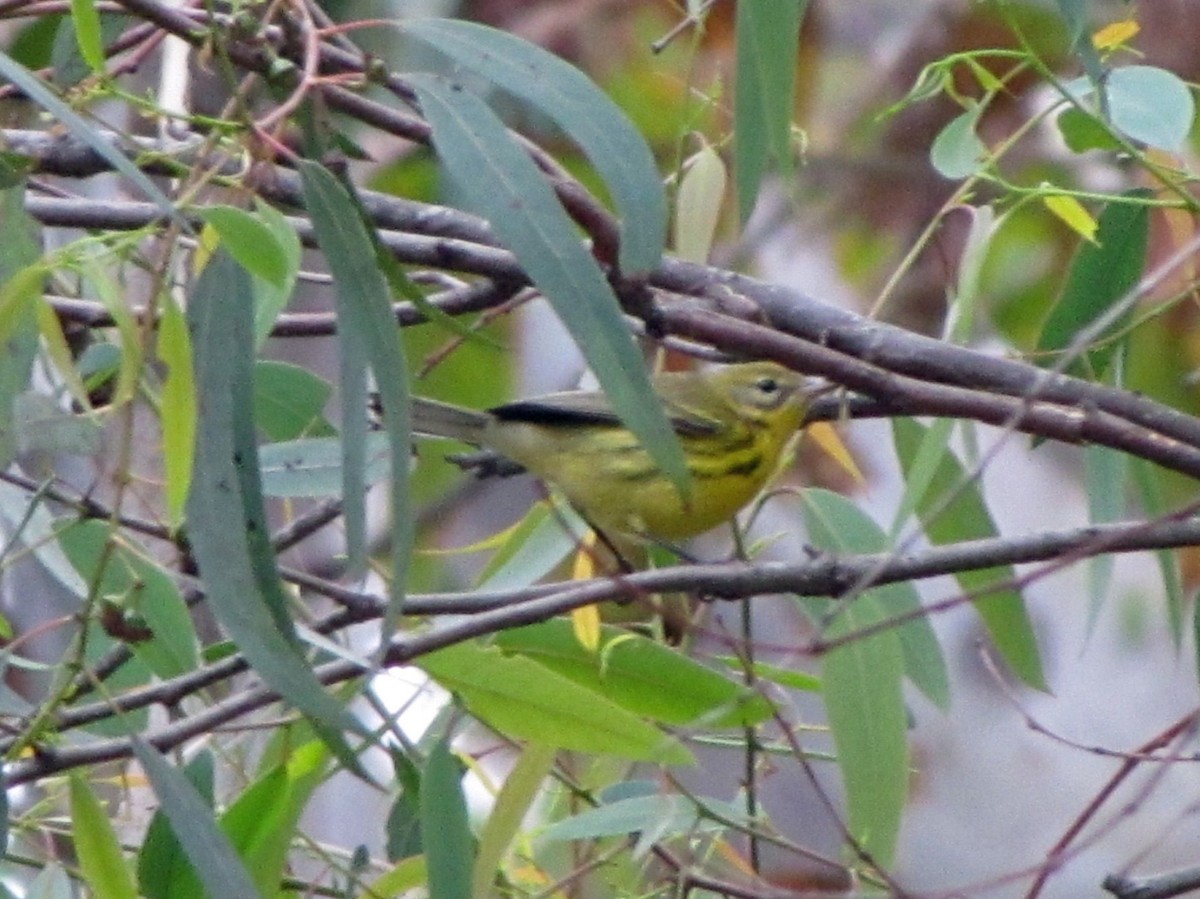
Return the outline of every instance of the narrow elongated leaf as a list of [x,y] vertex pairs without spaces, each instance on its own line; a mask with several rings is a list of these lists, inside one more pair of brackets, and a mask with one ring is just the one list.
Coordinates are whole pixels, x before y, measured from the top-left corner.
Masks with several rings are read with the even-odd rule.
[[538,796],[541,787],[553,768],[557,752],[555,748],[531,743],[522,749],[516,763],[507,776],[480,836],[478,851],[474,866],[471,892],[474,899],[489,899],[498,869],[525,816]]
[[456,187],[475,211],[488,219],[503,243],[514,252],[574,338],[623,422],[632,430],[659,467],[686,493],[688,476],[682,449],[654,395],[639,353],[624,322],[618,301],[600,268],[581,243],[573,225],[539,171],[488,107],[467,91],[439,77],[424,75],[410,77],[433,130],[434,147]]
[[703,806],[689,796],[653,794],[647,795],[636,795],[607,802],[599,807],[587,810],[551,825],[541,835],[546,841],[592,839],[650,831],[661,838],[691,833],[706,820],[706,807],[725,821],[749,825],[744,808],[732,803],[708,799]]
[[303,251],[298,235],[283,214],[267,203],[260,202],[255,211],[261,224],[269,231],[282,256],[284,267],[284,277],[280,284],[259,277],[254,278],[255,314],[255,345],[258,349],[269,335],[279,314],[286,306],[291,297],[298,275]]
[[[1116,343],[1109,341],[1093,348],[1094,344],[1120,332],[1132,314],[1133,304],[1126,302],[1118,306],[1138,283],[1144,269],[1148,244],[1149,210],[1145,205],[1114,201],[1100,214],[1095,243],[1084,242],[1072,263],[1062,292],[1042,329],[1037,345],[1038,351],[1067,351],[1070,357],[1066,372],[1085,377],[1098,377],[1104,373],[1117,347]],[[1103,319],[1105,323],[1091,335],[1088,344],[1076,344],[1081,333]],[[1141,188],[1128,192],[1125,197],[1146,198],[1151,192]],[[1059,363],[1058,352],[1046,359],[1048,363]]]
[[772,161],[785,178],[791,169],[791,129],[799,33],[807,0],[758,0],[736,4],[737,65],[734,107],[735,144],[734,169],[740,219],[745,222],[753,210],[763,175]]
[[105,60],[99,13],[93,0],[71,0],[71,13],[76,40],[81,55],[95,73],[103,74],[105,70]]
[[665,194],[652,155],[644,139],[620,109],[581,71],[541,48],[505,32],[461,20],[429,18],[404,24],[404,33],[450,57],[457,65],[472,71],[529,103],[541,114],[551,119],[577,144],[603,177],[621,219],[620,266],[626,275],[649,270],[659,265],[665,239],[667,210]]
[[17,396],[28,388],[38,344],[38,329],[34,302],[41,292],[45,273],[38,270],[36,264],[41,254],[36,224],[24,209],[24,183],[19,181],[0,191],[0,226],[6,238],[0,244],[0,351],[0,468],[7,468],[17,453],[17,437],[14,419],[14,404]]
[[421,832],[437,836],[425,841],[425,855],[428,871],[429,896],[439,899],[471,899],[472,872],[475,855],[474,841],[470,830],[465,799],[462,788],[463,766],[451,752],[447,740],[440,740],[429,755],[423,774],[420,793]]
[[191,340],[183,313],[170,297],[163,297],[157,353],[167,369],[162,390],[161,412],[166,502],[170,524],[177,527],[182,521],[193,468],[197,415],[197,403],[194,380]]
[[[805,495],[811,537],[820,548],[839,553],[872,554],[886,552],[890,547],[889,539],[880,527],[852,503],[839,495],[823,491],[808,491]],[[950,685],[943,654],[935,633],[927,618],[922,616],[895,627],[903,651],[905,672],[912,681],[935,705],[944,710],[950,706]],[[921,608],[920,596],[911,583],[899,583],[872,588],[870,592],[882,614],[892,618],[917,613]]]
[[[894,854],[909,779],[906,737],[907,719],[901,688],[906,653],[899,634],[895,629],[852,640],[828,653],[823,660],[823,695],[847,796],[848,823],[851,832],[880,864],[887,865]],[[844,498],[827,491],[809,490],[804,493],[804,509],[809,538],[816,546],[833,551],[862,551],[857,539],[864,536],[866,545],[874,544],[880,535],[863,526],[860,515]],[[827,634],[831,637],[853,634],[891,616],[891,597],[878,588],[840,602],[824,616],[832,619]]]
[[[1162,578],[1168,619],[1177,651],[1182,641],[1186,598],[1182,580],[1179,556],[1174,550],[1159,550],[1155,554]],[[1141,505],[1147,519],[1153,520],[1168,513],[1168,505],[1163,493],[1162,470],[1141,459],[1134,458],[1129,460],[1135,485],[1141,500]]]
[[310,741],[292,751],[285,762],[274,766],[248,787],[231,805],[220,820],[220,826],[243,861],[262,895],[273,895],[282,877],[299,819],[313,792],[322,781],[329,754],[324,745],[317,741]]
[[168,217],[172,219],[187,233],[193,232],[191,226],[155,184],[91,125],[59,98],[34,74],[7,54],[0,52],[0,76],[12,82],[28,97],[44,109],[74,136],[85,143],[134,184]]
[[[928,491],[917,504],[917,513],[931,542],[938,544],[995,536],[997,532],[977,485],[965,483],[965,472],[953,454],[946,452],[935,470],[932,483],[940,489]],[[1005,589],[992,592],[973,603],[994,644],[1014,673],[1033,688],[1046,690],[1045,678],[1035,632],[1022,596],[1016,590]],[[892,422],[897,453],[906,474],[926,436],[926,429],[913,420],[898,418]],[[982,570],[961,572],[955,578],[966,593],[981,590],[999,581],[1011,580],[1015,575],[1011,566],[1004,565]],[[945,503],[944,490],[956,490],[955,498]]]
[[[407,367],[392,309],[390,289],[376,261],[374,243],[351,196],[328,170],[308,160],[300,163],[304,194],[318,241],[328,263],[337,288],[340,332],[342,336],[342,382],[345,459],[343,503],[357,503],[353,522],[347,505],[348,554],[352,560],[365,555],[365,537],[349,540],[349,528],[361,528],[366,510],[358,511],[365,488],[365,448],[366,426],[365,364],[371,367],[382,402],[384,425],[392,450],[391,490],[392,534],[392,615],[399,613],[413,538],[409,506],[408,449],[412,442]],[[385,643],[395,626],[391,615],[385,623]]]
[[[184,880],[190,878],[191,883],[200,884],[190,860],[171,824],[166,811],[161,802],[150,822],[138,856],[138,887],[148,899],[188,899],[189,894],[185,892]],[[210,751],[202,751],[189,761],[181,773],[191,787],[210,818],[216,818],[213,810],[214,792],[214,757]]]
[[132,875],[109,817],[81,774],[74,773],[69,777],[71,814],[74,831],[75,846],[84,880],[89,884],[96,895],[112,899],[137,899],[137,892]]
[[[264,495],[278,497],[298,497],[341,496],[344,485],[343,465],[345,460],[342,444],[345,438],[305,438],[263,446],[259,456]],[[362,475],[364,484],[373,484],[388,477],[391,470],[391,452],[387,435],[376,432],[368,434],[364,443],[365,468]]]
[[[210,895],[238,899],[262,899],[260,893],[228,838],[217,826],[211,809],[192,783],[153,748],[135,737],[133,741],[133,749],[161,803],[161,808],[194,870]],[[172,893],[173,899],[179,899],[178,893]]]
[[570,622],[559,618],[543,623],[503,632],[495,637],[496,645],[509,652],[517,652],[591,690],[601,694],[627,710],[665,723],[702,725],[715,728],[748,726],[766,719],[772,711],[765,698],[690,658],[645,638],[609,626],[601,629],[601,653],[590,652],[575,639]]
[[707,262],[718,224],[727,181],[725,166],[719,154],[706,143],[692,158],[681,179],[677,196],[673,233],[674,252],[681,258],[701,264]]
[[251,394],[253,338],[248,274],[221,250],[210,261],[197,284],[187,311],[193,334],[197,392],[201,399],[195,470],[188,505],[189,537],[208,590],[209,606],[256,671],[279,694],[310,717],[314,727],[349,768],[358,771],[357,760],[340,733],[345,730],[361,731],[361,726],[316,680],[296,641],[268,538],[257,461]]
[[462,643],[421,658],[418,665],[443,686],[461,697],[471,713],[498,731],[514,739],[529,740],[567,749],[673,763],[689,763],[691,755],[664,733],[608,699],[527,658],[506,656],[496,648],[487,648]]

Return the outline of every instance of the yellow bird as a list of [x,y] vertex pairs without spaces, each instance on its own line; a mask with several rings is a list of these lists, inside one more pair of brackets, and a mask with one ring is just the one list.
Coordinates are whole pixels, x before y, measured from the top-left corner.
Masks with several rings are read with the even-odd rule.
[[672,542],[698,535],[730,519],[760,492],[777,467],[782,452],[802,424],[810,399],[827,388],[816,388],[804,377],[772,362],[752,362],[696,372],[665,373],[652,376],[652,385],[680,441],[691,478],[691,493],[685,498],[613,412],[605,393],[597,391],[569,391],[513,402],[483,412],[421,398],[413,399],[413,428],[417,433],[450,438],[498,452],[560,490],[585,519],[606,534],[636,536]]

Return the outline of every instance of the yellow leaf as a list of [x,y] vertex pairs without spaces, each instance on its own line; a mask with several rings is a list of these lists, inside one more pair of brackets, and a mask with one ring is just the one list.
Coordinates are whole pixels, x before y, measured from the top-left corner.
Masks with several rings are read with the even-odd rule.
[[1126,44],[1140,32],[1140,26],[1133,18],[1112,23],[1100,29],[1093,34],[1092,39],[1094,46],[1099,50],[1110,50],[1118,48]]
[[[599,607],[594,604],[572,610],[571,616],[573,632],[582,646],[591,652],[596,652],[599,648],[601,632],[601,625]],[[597,539],[595,531],[589,531],[576,554],[572,570],[572,580],[585,580],[594,576],[596,567],[595,550]]]
[[1097,222],[1080,202],[1073,197],[1062,195],[1047,195],[1042,197],[1042,201],[1049,211],[1065,223],[1089,242],[1096,243],[1095,236],[1098,226]]
[[820,448],[836,462],[857,482],[861,484],[866,480],[851,454],[832,425],[827,422],[817,422],[807,427],[805,433],[807,437],[815,441]]

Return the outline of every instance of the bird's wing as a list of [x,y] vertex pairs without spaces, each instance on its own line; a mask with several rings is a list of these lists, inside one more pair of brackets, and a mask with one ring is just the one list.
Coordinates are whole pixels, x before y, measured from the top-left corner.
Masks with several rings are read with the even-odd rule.
[[[509,403],[489,410],[500,421],[522,422],[546,426],[590,425],[618,427],[621,423],[605,393],[573,391],[555,394]],[[698,415],[694,412],[667,402],[665,409],[672,427],[680,436],[706,436],[718,433],[721,427],[719,422]]]

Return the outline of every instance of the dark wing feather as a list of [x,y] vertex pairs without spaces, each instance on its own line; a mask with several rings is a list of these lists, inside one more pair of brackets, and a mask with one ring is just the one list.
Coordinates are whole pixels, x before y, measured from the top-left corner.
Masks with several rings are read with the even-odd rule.
[[[565,392],[505,404],[488,410],[500,421],[520,422],[552,427],[577,425],[620,426],[621,422],[602,392]],[[720,423],[680,409],[675,415],[668,409],[670,424],[678,435],[692,437],[712,436],[721,430]]]

